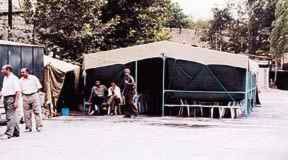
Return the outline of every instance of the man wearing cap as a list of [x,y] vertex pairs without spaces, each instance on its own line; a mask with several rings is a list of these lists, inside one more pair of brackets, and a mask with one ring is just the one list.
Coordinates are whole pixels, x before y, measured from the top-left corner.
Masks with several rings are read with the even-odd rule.
[[1,139],[8,139],[12,137],[19,137],[20,135],[19,123],[19,119],[17,114],[18,102],[21,90],[20,85],[20,83],[18,77],[14,75],[15,74],[11,71],[13,70],[11,65],[4,65],[2,68],[1,73],[2,73],[4,77],[3,82],[3,86],[1,92],[1,94],[4,98],[4,106],[6,111],[7,127],[5,134],[1,135]]
[[21,90],[23,97],[24,117],[25,122],[27,131],[32,133],[32,114],[34,113],[35,120],[36,124],[36,129],[39,133],[41,130],[42,124],[41,113],[41,109],[40,98],[38,92],[42,87],[40,82],[38,78],[35,76],[31,74],[29,74],[29,69],[27,68],[22,68],[21,71],[21,75],[20,84]]

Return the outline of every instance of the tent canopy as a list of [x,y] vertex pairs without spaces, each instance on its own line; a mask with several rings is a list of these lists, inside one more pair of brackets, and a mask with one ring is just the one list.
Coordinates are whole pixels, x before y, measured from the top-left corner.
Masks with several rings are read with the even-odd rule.
[[79,80],[80,74],[80,66],[75,65],[53,58],[48,56],[44,56],[44,64],[45,68],[44,73],[44,79],[46,83],[44,83],[44,86],[46,94],[46,102],[50,104],[54,107],[52,112],[51,110],[51,116],[53,116],[53,114],[57,108],[59,102],[57,101],[60,99],[65,102],[67,103],[76,98],[70,98],[70,97],[66,99],[67,95],[73,95],[78,87]]
[[76,65],[71,64],[57,59],[47,56],[44,56],[44,66],[48,66],[46,65],[50,64],[54,67],[58,69],[63,72],[76,71],[80,70],[80,67]]
[[161,41],[147,44],[134,46],[130,47],[117,49],[108,51],[98,52],[94,54],[88,54],[84,55],[83,67],[85,70],[117,64],[126,64],[130,62],[142,60],[144,59],[161,57],[163,54],[168,57],[180,60],[184,60],[196,62],[208,65],[211,64],[220,64],[225,65],[242,68],[248,68],[248,56],[242,55],[233,54],[202,48],[197,47],[193,47],[189,45],[166,41]]

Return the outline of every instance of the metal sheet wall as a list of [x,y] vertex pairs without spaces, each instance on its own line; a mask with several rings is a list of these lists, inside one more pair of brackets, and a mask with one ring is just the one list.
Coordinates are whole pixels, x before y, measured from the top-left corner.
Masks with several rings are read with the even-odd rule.
[[33,48],[29,47],[22,47],[22,66],[31,69],[29,70],[33,70],[33,63],[30,62],[33,62]]
[[42,82],[43,78],[44,64],[43,60],[45,59],[43,59],[44,53],[44,49],[42,48],[33,48],[33,72]]
[[[42,80],[43,78],[43,70],[44,66],[43,61],[44,50],[43,48],[35,47],[10,46],[6,45],[1,45],[0,43],[0,63],[1,67],[6,64],[10,64],[13,66],[14,72],[17,76],[19,76],[21,68],[25,67],[29,68],[32,72],[33,73]],[[3,77],[0,73],[0,87],[2,88]]]
[[13,66],[13,72],[17,75],[21,74],[20,73],[20,70],[22,66],[21,65],[21,50],[22,48],[15,46],[10,46],[9,49],[8,53],[9,59],[9,64]]

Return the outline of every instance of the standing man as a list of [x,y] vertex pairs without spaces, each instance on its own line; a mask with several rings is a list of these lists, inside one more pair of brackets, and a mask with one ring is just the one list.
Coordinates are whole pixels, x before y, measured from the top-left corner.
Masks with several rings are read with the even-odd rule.
[[123,94],[125,98],[125,103],[126,109],[125,116],[123,117],[130,118],[131,116],[135,116],[135,118],[138,114],[138,110],[136,105],[133,100],[135,95],[136,95],[136,85],[134,79],[131,75],[130,73],[131,73],[129,68],[125,68],[127,69],[124,69],[124,85]]
[[22,68],[21,71],[21,75],[20,84],[21,90],[23,97],[24,117],[25,122],[27,131],[32,133],[32,114],[34,113],[35,120],[36,124],[36,129],[39,133],[41,130],[42,124],[41,113],[41,109],[40,98],[38,93],[41,88],[42,88],[41,84],[39,80],[36,76],[29,74],[29,69],[27,68]]
[[12,70],[13,70],[11,65],[4,65],[2,68],[1,73],[2,73],[4,77],[2,91],[1,89],[1,94],[4,98],[4,106],[6,111],[7,127],[6,131],[4,135],[1,135],[1,139],[8,139],[12,137],[20,137],[19,120],[17,112],[17,111],[19,100],[19,98],[21,90],[19,81],[18,77],[13,74]]

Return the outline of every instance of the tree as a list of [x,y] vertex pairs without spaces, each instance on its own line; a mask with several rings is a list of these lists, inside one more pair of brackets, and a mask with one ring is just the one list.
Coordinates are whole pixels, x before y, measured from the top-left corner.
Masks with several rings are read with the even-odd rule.
[[102,9],[102,16],[101,18],[103,23],[107,24],[107,26],[104,37],[104,44],[101,49],[104,50],[112,49],[121,47],[125,47],[137,44],[140,44],[157,41],[165,39],[168,39],[168,32],[164,31],[163,24],[166,19],[167,7],[168,2],[165,0],[146,0],[140,1],[120,0],[109,0],[104,5]]
[[99,19],[101,12],[102,1],[96,0],[72,0],[74,1],[66,0],[38,0],[34,18],[34,23],[41,42],[47,46],[49,52],[53,52],[53,56],[62,59],[68,59],[76,61],[80,61],[83,53],[92,51],[96,51],[100,48],[101,44],[102,36],[102,26]]
[[21,8],[23,11],[23,16],[25,20],[25,21],[27,24],[31,24],[33,23],[33,19],[34,13],[32,4],[31,0],[23,0],[22,3]]
[[68,0],[38,0],[33,22],[35,25],[36,31],[41,42],[47,46],[48,52],[52,52],[54,57],[62,59],[67,59],[75,61],[81,61],[83,53],[95,52],[101,50],[106,50],[157,41],[169,38],[168,32],[164,31],[164,24],[167,20],[168,6],[170,4],[170,0],[145,0],[141,1],[123,0],[76,0],[72,1]]
[[275,72],[274,83],[276,82],[277,78],[277,64],[278,60],[284,53],[288,52],[288,0],[279,0],[277,3],[276,7],[275,16],[276,18],[273,24],[273,28],[274,27],[270,36],[270,50],[271,52],[274,56],[276,64],[276,68]]
[[165,25],[166,26],[170,28],[185,28],[189,27],[189,18],[188,16],[184,14],[183,10],[177,2],[176,3],[172,3],[170,2],[168,6],[168,19]]
[[249,17],[248,30],[249,34],[248,39],[248,46],[249,54],[253,54],[254,55],[258,53],[258,52],[262,53],[269,52],[270,45],[269,42],[269,36],[272,30],[272,22],[274,21],[275,17],[275,10],[276,4],[278,0],[248,0],[247,4],[249,9]]
[[246,52],[248,43],[248,36],[247,31],[248,33],[247,22],[247,12],[246,3],[240,2],[230,1],[229,3],[227,2],[225,8],[215,8],[212,10],[213,14],[213,19],[209,23],[209,29],[205,36],[209,38],[208,39],[204,37],[201,39],[204,41],[208,41],[212,49],[214,49],[232,53],[242,53]]
[[102,17],[101,15],[102,22],[106,24],[106,26],[103,44],[101,49],[104,50],[112,49],[121,47],[125,47],[137,44],[140,44],[157,41],[165,39],[168,39],[168,33],[164,30],[163,25],[167,18],[167,7],[170,1],[166,0],[143,0],[139,1],[123,0],[109,0],[104,5],[102,9]]
[[210,22],[209,33],[208,31],[210,42],[210,44],[212,48],[218,50],[219,48],[220,52],[224,48],[225,51],[224,38],[223,32],[228,28],[229,28],[233,20],[230,9],[227,7],[223,9],[215,8],[212,9],[213,14],[213,18]]

